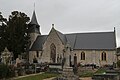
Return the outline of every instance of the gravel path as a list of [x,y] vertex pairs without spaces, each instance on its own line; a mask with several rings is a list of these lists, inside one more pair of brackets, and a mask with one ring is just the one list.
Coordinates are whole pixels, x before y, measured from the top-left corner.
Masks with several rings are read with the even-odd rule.
[[[90,77],[86,77],[84,78],[80,78],[80,80],[92,80],[92,78]],[[43,79],[46,80],[51,80],[55,78],[56,77],[52,77],[52,78]]]
[[86,77],[84,78],[80,78],[80,80],[92,80],[92,78],[90,77]]
[[51,77],[53,78],[42,79],[45,80],[51,80],[55,78],[56,77]]
[[12,80],[13,80],[25,77],[37,75],[44,73],[45,72],[40,72],[42,73],[31,74],[23,76],[20,76],[12,78]]

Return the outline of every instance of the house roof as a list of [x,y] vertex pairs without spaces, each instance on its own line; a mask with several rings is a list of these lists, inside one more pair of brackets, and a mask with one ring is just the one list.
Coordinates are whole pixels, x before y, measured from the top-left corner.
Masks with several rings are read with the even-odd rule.
[[[58,34],[61,40],[66,44],[66,42],[70,44],[72,49],[116,49],[116,45],[115,32],[102,32],[86,33],[80,33],[64,34],[60,33],[62,32],[57,31]],[[35,51],[36,50],[42,50],[42,46],[44,43],[47,37],[47,35],[40,35],[42,36],[38,36],[31,49],[31,50]]]

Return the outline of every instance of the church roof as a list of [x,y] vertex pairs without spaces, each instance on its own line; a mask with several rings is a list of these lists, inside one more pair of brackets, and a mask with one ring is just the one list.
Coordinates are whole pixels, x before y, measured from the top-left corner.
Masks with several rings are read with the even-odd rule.
[[76,33],[74,34],[66,34],[67,41],[70,45],[72,49],[74,49],[74,45],[76,40]]
[[32,18],[30,24],[39,25],[37,21],[36,15],[34,10],[33,13]]
[[33,44],[30,50],[31,51],[41,51],[44,43],[47,37],[47,35],[42,35],[37,37],[35,42]]
[[[58,34],[61,40],[65,43],[67,43],[65,42],[69,43],[72,49],[99,49],[97,50],[102,49],[116,49],[116,43],[115,32],[102,32],[86,33],[80,33],[64,34],[60,33],[62,32],[57,31]],[[31,49],[31,51],[42,50],[42,46],[44,43],[47,37],[47,35],[40,35],[42,36],[38,36]]]
[[64,44],[66,44],[67,40],[66,37],[67,36],[62,33],[56,30],[57,33],[59,37],[63,43]]
[[68,40],[69,42],[70,40],[71,47],[74,49],[116,49],[116,44],[115,33],[113,32],[96,32],[92,33],[81,33],[71,34],[67,34],[66,37]]
[[36,33],[40,34],[39,28],[40,26],[37,21],[36,15],[34,10],[33,13],[31,21],[29,24],[29,33]]

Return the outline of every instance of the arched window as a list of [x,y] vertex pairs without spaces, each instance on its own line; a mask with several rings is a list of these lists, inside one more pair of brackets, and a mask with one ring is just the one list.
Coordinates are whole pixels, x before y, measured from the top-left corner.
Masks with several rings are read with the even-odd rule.
[[106,52],[102,52],[101,56],[101,60],[106,61]]
[[50,56],[51,62],[55,63],[56,59],[56,46],[52,43],[50,46],[51,51]]
[[81,60],[85,60],[85,52],[81,52]]
[[36,56],[39,57],[39,51],[36,51]]

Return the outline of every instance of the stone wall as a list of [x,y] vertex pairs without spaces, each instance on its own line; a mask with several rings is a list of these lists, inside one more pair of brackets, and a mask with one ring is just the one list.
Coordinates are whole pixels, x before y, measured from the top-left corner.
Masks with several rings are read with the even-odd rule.
[[[111,64],[110,65],[114,63],[112,62],[116,62],[116,51],[114,50],[113,50],[75,50],[71,51],[71,58],[72,58],[71,60],[73,61],[74,54],[78,55],[77,56],[77,63],[80,63],[84,65],[85,64],[96,64],[98,66],[102,66],[107,64]],[[49,34],[44,44],[43,45],[43,51],[39,51],[39,55],[40,55],[39,57],[35,56],[37,55],[37,52],[35,51],[30,51],[29,54],[29,60],[31,63],[34,57],[35,57],[39,60],[37,61],[47,62],[51,62],[50,56],[51,50],[50,48],[51,44],[54,44],[56,48],[56,58],[55,62],[57,62],[57,56],[59,55],[60,57],[60,54],[63,58],[63,51],[65,47],[65,45],[62,41],[57,33],[57,32],[53,27]],[[33,33],[30,34],[31,38],[30,40],[32,41],[31,45],[33,44],[39,34]],[[106,54],[106,61],[101,60],[101,55],[103,51],[106,52],[107,56]],[[83,51],[85,54],[85,60],[81,60],[81,52]]]
[[51,31],[48,36],[48,37],[43,46],[43,50],[42,61],[45,62],[51,62],[50,58],[51,48],[50,50],[50,45],[53,43],[56,47],[56,63],[57,61],[57,56],[58,54],[62,56],[63,56],[63,53],[64,45],[58,35],[54,28],[53,27]]
[[37,56],[37,52],[35,51],[30,51],[29,54],[29,62],[32,63],[33,63],[33,59],[36,58],[37,58],[38,62],[41,62],[41,59],[42,51],[38,51],[38,58]]
[[[115,56],[116,52],[115,50],[74,50],[72,54],[72,55],[76,54],[77,56],[77,62],[83,64],[83,65],[86,64],[93,64],[93,63],[97,65],[98,66],[102,66],[107,64],[111,64],[110,65],[114,63],[112,62],[116,62],[116,54]],[[101,59],[101,55],[103,51],[106,52],[106,61],[102,61]],[[85,60],[81,60],[81,52],[84,51],[85,55]]]
[[30,43],[31,41],[30,49],[36,39],[38,35],[39,35],[41,34],[34,33],[30,33]]

